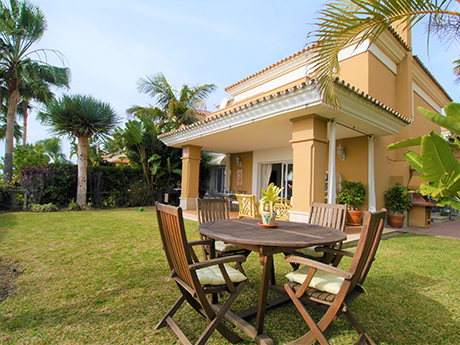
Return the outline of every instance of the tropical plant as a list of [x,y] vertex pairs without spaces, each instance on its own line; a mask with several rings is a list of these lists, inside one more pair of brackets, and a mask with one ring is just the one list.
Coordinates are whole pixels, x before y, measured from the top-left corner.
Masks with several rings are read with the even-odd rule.
[[[420,184],[420,194],[432,197],[440,207],[447,204],[456,209],[460,209],[460,164],[452,151],[454,149],[460,149],[460,142],[458,138],[454,136],[449,141],[432,131],[426,135],[416,137],[392,144],[387,147],[387,150],[391,150],[413,146],[420,146],[420,154],[412,150],[407,151],[404,155],[409,164],[420,174],[419,178],[428,184]],[[460,103],[450,103],[444,107],[446,116],[441,115],[419,107],[418,111],[431,121],[449,130],[456,135],[460,135]]]
[[270,217],[274,216],[273,215],[273,205],[280,201],[281,200],[281,196],[279,195],[283,189],[284,188],[277,187],[274,183],[270,183],[266,190],[262,188],[261,192],[262,196],[262,197],[259,201],[259,213],[261,214],[265,211],[269,211],[270,213]]
[[[38,7],[31,4],[25,0],[10,0],[8,3],[0,2],[0,76],[8,92],[7,130],[6,128],[4,178],[7,182],[12,180],[13,160],[14,134],[14,125],[18,104],[20,100],[20,84],[21,80],[24,75],[36,75],[41,79],[49,78],[57,82],[58,78],[56,72],[60,75],[64,75],[68,76],[69,72],[67,68],[60,68],[52,66],[45,62],[41,61],[41,53],[46,53],[46,49],[30,50],[31,46],[40,40],[47,28],[46,21],[44,15]],[[62,55],[56,51],[51,51],[58,55],[62,60]],[[33,60],[32,56],[39,57]]]
[[408,193],[408,188],[404,186],[403,187],[400,183],[396,183],[393,187],[391,187],[385,191],[384,195],[385,199],[385,205],[389,211],[394,211],[391,213],[399,214],[403,214],[403,212],[409,209],[412,204],[411,199],[410,193]]
[[156,102],[156,107],[145,107],[134,106],[127,110],[129,114],[134,114],[138,113],[149,114],[152,122],[159,121],[160,125],[168,122],[173,125],[165,130],[176,129],[183,125],[188,125],[197,121],[195,114],[197,110],[205,109],[205,100],[217,87],[213,84],[207,84],[200,86],[191,87],[187,84],[183,84],[179,91],[174,90],[161,72],[155,75],[149,75],[138,80],[138,91],[150,95]]
[[[308,63],[315,68],[313,75],[317,82],[317,86],[325,102],[333,107],[340,107],[335,91],[334,78],[340,70],[338,55],[341,50],[349,46],[362,44],[368,40],[372,43],[391,25],[397,25],[399,30],[407,30],[428,16],[427,34],[437,34],[440,40],[448,40],[453,41],[459,38],[460,34],[458,27],[460,12],[449,10],[453,0],[434,0],[430,1],[412,0],[334,0],[326,3],[324,8],[320,11],[315,23],[316,29],[308,35],[316,42]],[[460,60],[456,60],[454,71],[460,71]]]
[[45,154],[46,154],[51,158],[54,163],[62,163],[67,161],[62,149],[63,147],[62,143],[62,139],[58,137],[53,137],[51,138],[43,139],[36,142],[36,145],[40,145],[43,147]]
[[54,100],[47,105],[45,110],[39,113],[39,117],[45,125],[51,126],[51,131],[60,136],[67,136],[71,138],[78,138],[78,182],[76,203],[82,208],[86,208],[87,176],[88,139],[94,136],[99,137],[105,137],[115,128],[118,123],[118,116],[108,103],[104,103],[90,96],[74,95],[64,95],[59,100]]
[[337,203],[342,204],[348,204],[351,210],[358,210],[360,206],[364,204],[365,201],[366,191],[365,187],[363,183],[359,181],[351,181],[345,180],[341,182],[341,191],[337,195],[337,200],[336,198]]
[[32,101],[45,105],[51,101],[55,96],[50,87],[68,87],[69,79],[68,71],[65,69],[52,66],[46,66],[47,73],[36,73],[41,70],[37,68],[26,70],[23,74],[19,84],[19,91],[21,98],[17,110],[18,115],[23,118],[23,130],[22,143],[24,147],[27,142],[27,131],[29,111],[33,108]]

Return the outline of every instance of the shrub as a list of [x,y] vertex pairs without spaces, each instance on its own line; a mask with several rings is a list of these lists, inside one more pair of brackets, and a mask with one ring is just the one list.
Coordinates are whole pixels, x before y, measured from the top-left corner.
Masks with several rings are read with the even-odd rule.
[[31,203],[28,208],[32,212],[51,212],[59,210],[57,209],[59,208],[55,205],[51,203],[42,205]]
[[403,214],[404,211],[409,209],[412,204],[410,195],[407,191],[407,187],[403,186],[399,183],[396,183],[396,185],[386,190],[384,195],[385,199],[386,206],[390,212],[390,210],[398,214]]
[[364,203],[366,194],[366,190],[364,185],[361,181],[357,182],[345,180],[341,182],[342,190],[338,193],[337,198],[337,203],[342,204],[348,204],[352,210],[356,210]]

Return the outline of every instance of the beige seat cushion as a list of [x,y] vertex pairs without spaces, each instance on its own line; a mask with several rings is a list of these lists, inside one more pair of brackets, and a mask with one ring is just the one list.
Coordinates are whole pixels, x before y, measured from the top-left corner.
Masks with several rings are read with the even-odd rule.
[[316,252],[315,249],[318,246],[314,246],[312,247],[308,247],[294,250],[296,251],[309,256],[318,258],[323,257],[324,253],[322,252]]
[[222,241],[215,241],[215,247],[216,251],[221,252],[226,252],[230,251],[241,250],[241,248],[236,246],[235,245],[226,243]]
[[[344,278],[331,273],[326,272],[317,270],[314,275],[309,285],[311,287],[316,289],[334,294],[337,294],[340,288],[344,281]],[[291,272],[285,276],[291,281],[301,284],[304,282],[311,267],[305,266],[298,270]]]
[[[225,284],[225,280],[217,264],[214,266],[207,267],[197,270],[196,272],[199,280],[202,285],[221,285]],[[232,267],[228,264],[223,264],[232,282],[235,283],[243,281],[247,279],[246,276],[236,269]]]

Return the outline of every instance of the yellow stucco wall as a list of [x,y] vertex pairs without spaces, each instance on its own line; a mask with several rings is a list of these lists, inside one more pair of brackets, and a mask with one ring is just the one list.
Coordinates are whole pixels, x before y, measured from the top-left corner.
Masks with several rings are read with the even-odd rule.
[[342,79],[366,93],[369,93],[369,58],[368,53],[363,53],[341,61],[340,64],[340,78]]
[[371,95],[386,105],[394,109],[396,106],[396,76],[393,72],[371,53],[367,53],[368,57],[369,70],[369,74],[377,77],[370,78],[369,83],[369,94]]
[[[241,153],[232,154],[230,158],[231,161],[230,166],[231,177],[230,180],[230,191],[245,191],[249,194],[253,194],[252,189],[252,180],[253,158],[253,152],[245,152]],[[243,185],[237,185],[237,178],[238,170],[242,170],[242,177]],[[238,155],[241,160],[241,167],[237,167],[236,158]]]

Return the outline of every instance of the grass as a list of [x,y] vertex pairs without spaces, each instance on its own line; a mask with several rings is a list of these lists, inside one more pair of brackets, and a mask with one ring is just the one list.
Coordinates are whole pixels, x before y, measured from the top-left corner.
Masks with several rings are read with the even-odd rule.
[[[178,340],[168,327],[155,332],[154,327],[178,296],[178,291],[173,281],[168,278],[168,270],[163,253],[153,208],[147,208],[144,212],[132,209],[80,212],[36,213],[9,213],[0,215],[0,256],[4,262],[12,262],[21,273],[15,282],[16,291],[0,305],[0,344],[179,344]],[[459,241],[409,234],[382,241],[376,260],[366,281],[365,287],[368,293],[360,297],[351,307],[360,322],[378,344],[460,344],[460,288],[458,281],[460,274]],[[288,304],[268,312],[265,325],[267,332],[277,344],[284,344],[295,339],[307,331],[307,327],[294,307]],[[244,267],[254,287],[245,290],[234,305],[234,310],[240,310],[256,303],[260,286],[261,270],[257,255],[252,253]],[[206,323],[188,306],[182,308],[176,318],[186,334],[195,342]],[[350,344],[356,339],[356,334],[343,316],[335,321],[326,334],[332,344]],[[290,266],[284,263],[282,255],[275,255],[277,282],[283,283]],[[195,222],[186,221],[189,240],[198,239]],[[218,333],[214,333],[208,344],[228,344]],[[244,339],[243,344],[255,344],[246,335],[239,333]]]

